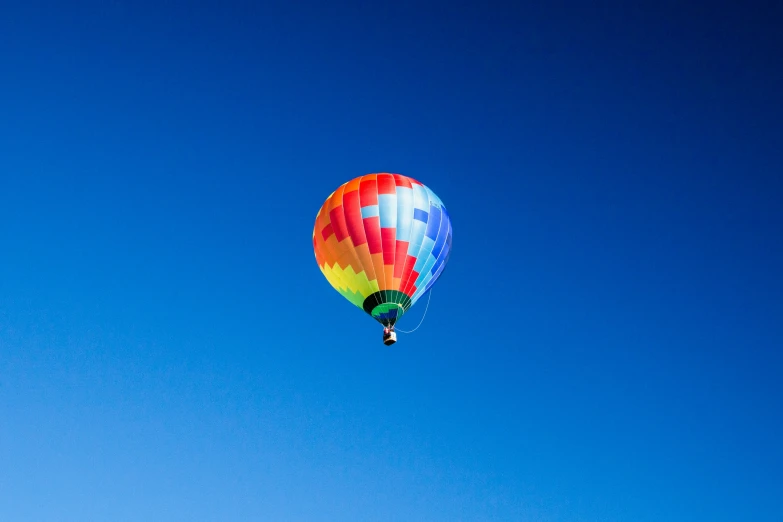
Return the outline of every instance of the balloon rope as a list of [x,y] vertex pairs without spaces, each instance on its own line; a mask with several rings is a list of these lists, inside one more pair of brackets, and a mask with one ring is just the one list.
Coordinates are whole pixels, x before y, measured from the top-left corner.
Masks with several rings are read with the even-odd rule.
[[432,290],[432,287],[428,292],[428,299],[427,304],[425,308],[424,313],[420,322],[413,330],[409,331],[400,330],[395,328],[395,331],[403,333],[408,334],[415,332],[421,325],[423,323],[424,319],[426,316],[427,312],[430,302]]

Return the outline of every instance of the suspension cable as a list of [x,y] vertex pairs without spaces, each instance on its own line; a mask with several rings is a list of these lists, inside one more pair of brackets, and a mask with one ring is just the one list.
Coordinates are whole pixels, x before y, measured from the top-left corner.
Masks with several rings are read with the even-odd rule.
[[428,292],[428,299],[427,304],[425,308],[424,313],[420,321],[420,322],[413,330],[407,331],[396,329],[396,327],[394,331],[403,333],[408,334],[415,332],[422,324],[426,316],[427,312],[430,302],[432,291],[432,287]]

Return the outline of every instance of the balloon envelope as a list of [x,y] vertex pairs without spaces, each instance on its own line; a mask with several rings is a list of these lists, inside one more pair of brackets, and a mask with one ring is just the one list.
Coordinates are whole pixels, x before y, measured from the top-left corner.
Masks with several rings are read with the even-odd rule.
[[342,185],[328,197],[317,215],[313,235],[313,242],[316,260],[322,272],[331,285],[349,301],[369,314],[385,326],[392,326],[436,281],[445,267],[451,251],[452,229],[448,213],[440,199],[427,187],[415,179],[398,174],[379,173],[360,176]]

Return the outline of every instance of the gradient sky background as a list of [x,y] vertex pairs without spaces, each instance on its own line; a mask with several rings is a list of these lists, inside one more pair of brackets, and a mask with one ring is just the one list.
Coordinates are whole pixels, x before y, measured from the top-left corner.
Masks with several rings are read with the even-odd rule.
[[[0,21],[0,521],[303,521],[778,522],[783,519],[783,276],[783,68],[783,6],[729,8],[681,2],[546,3],[547,7],[402,3],[244,2],[221,8],[218,2],[12,2],[3,2]],[[336,186],[358,175],[380,171],[401,172],[425,182],[445,201],[454,223],[454,250],[422,328],[390,349],[382,346],[380,326],[333,291],[314,263],[311,236],[316,211]],[[424,301],[399,326],[416,326]]]

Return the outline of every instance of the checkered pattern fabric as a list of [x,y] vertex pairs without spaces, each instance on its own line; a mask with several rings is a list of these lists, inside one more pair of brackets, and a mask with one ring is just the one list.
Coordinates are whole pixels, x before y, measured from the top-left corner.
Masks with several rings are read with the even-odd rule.
[[347,299],[386,326],[392,326],[435,282],[443,271],[451,252],[452,230],[449,216],[442,202],[432,191],[417,180],[399,174],[377,173],[358,177],[344,184],[329,196],[317,214],[313,235],[313,242],[316,260],[322,272],[333,287]]

